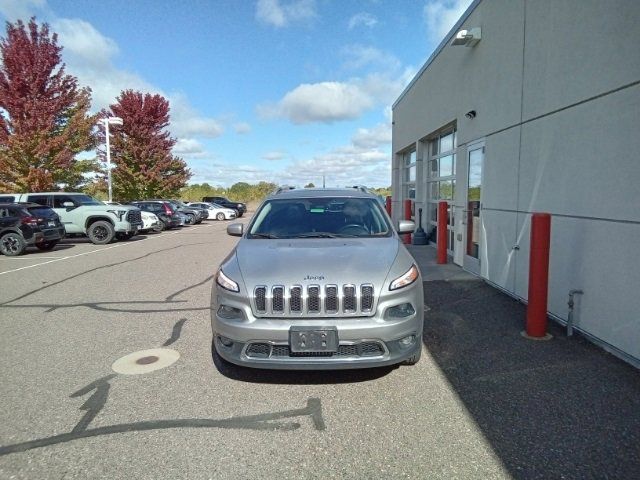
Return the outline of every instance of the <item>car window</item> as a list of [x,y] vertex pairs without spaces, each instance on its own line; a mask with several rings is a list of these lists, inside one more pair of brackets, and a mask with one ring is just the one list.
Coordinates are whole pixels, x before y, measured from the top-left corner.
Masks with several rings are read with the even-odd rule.
[[3,218],[11,216],[10,211],[8,208],[0,208],[0,218]]
[[49,197],[48,195],[30,195],[27,197],[27,201],[30,202],[36,203],[41,205],[48,206],[49,205],[48,201]]
[[45,218],[56,218],[57,216],[56,212],[49,207],[39,206],[33,206],[31,207],[26,207],[25,210],[31,215],[36,217]]
[[73,198],[74,204],[81,205],[102,205],[104,204],[100,201],[90,196],[86,195],[72,195],[71,198]]
[[391,228],[382,212],[378,203],[375,199],[365,198],[348,198],[322,197],[320,198],[288,199],[284,200],[277,199],[266,202],[257,214],[249,230],[248,238],[263,238],[267,237],[288,238],[341,237],[360,237],[387,236],[391,235]]
[[13,203],[15,200],[15,196],[4,196],[0,197],[0,203]]
[[66,208],[63,203],[69,202],[73,203],[74,206],[79,206],[79,202],[77,202],[74,198],[74,197],[66,195],[54,195],[53,198],[53,208]]

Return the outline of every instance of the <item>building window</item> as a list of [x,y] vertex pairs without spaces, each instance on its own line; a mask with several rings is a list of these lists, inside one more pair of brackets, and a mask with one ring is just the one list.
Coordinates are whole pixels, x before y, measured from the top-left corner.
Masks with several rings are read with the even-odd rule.
[[448,233],[448,249],[452,254],[454,245],[454,221],[452,205],[454,201],[456,184],[455,174],[457,137],[455,129],[449,129],[430,139],[429,144],[428,172],[427,185],[428,190],[427,205],[428,223],[432,229],[437,229],[437,221],[438,205],[439,201],[445,201],[449,204],[447,225]]
[[[415,150],[408,152],[403,153],[403,199],[409,199],[412,201],[411,216],[412,220],[415,216],[415,200],[416,186],[415,188],[416,180],[416,151]],[[403,215],[404,217],[404,210]]]

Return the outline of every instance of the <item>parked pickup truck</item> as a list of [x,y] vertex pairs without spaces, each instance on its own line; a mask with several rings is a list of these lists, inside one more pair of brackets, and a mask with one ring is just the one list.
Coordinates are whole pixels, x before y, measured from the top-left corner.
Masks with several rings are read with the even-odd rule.
[[210,203],[214,203],[223,207],[233,209],[237,211],[237,217],[242,217],[246,210],[246,206],[244,203],[236,202],[231,201],[225,197],[215,196],[211,197],[203,197],[202,202]]
[[142,226],[141,210],[135,207],[123,205],[107,205],[85,194],[69,192],[43,192],[41,193],[7,194],[0,194],[0,203],[19,202],[31,202],[50,207],[58,214],[65,228],[66,234],[85,234],[93,244],[108,244],[115,238],[122,240],[127,240],[134,236]]

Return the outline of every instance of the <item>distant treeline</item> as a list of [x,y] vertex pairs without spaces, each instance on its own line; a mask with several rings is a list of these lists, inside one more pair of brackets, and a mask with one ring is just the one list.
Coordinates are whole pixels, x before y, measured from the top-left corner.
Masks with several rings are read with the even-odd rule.
[[[201,201],[203,197],[210,196],[224,196],[233,201],[250,202],[258,202],[277,189],[278,185],[268,182],[260,182],[256,184],[251,184],[244,182],[238,182],[227,188],[216,186],[212,186],[207,183],[188,185],[180,190],[180,196],[183,201]],[[391,187],[385,188],[372,188],[371,190],[377,194],[384,196],[391,195]],[[316,186],[312,183],[305,185],[305,188],[310,188]]]

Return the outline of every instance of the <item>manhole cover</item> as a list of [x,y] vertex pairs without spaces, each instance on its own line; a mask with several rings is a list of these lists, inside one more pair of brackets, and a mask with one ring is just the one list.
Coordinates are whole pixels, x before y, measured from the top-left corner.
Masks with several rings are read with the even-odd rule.
[[115,372],[128,375],[135,375],[144,374],[170,366],[178,360],[180,356],[178,352],[174,350],[165,348],[161,349],[153,349],[140,351],[131,353],[120,358],[113,363],[112,368]]
[[158,361],[160,357],[154,356],[149,356],[145,357],[142,357],[135,361],[139,365],[146,365],[154,363]]

